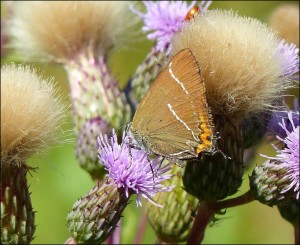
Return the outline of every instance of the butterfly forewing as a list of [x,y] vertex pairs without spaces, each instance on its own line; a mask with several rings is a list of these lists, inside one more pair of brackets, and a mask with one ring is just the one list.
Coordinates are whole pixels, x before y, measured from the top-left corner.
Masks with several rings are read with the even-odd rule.
[[203,132],[201,125],[203,119],[207,125],[211,127],[211,119],[205,96],[205,87],[197,61],[189,49],[184,49],[174,56],[170,63],[164,69],[153,83],[138,107],[131,126],[131,130],[134,135],[143,139],[143,143],[151,151],[159,155],[171,158],[185,159],[197,157],[197,146],[203,143],[200,136]]

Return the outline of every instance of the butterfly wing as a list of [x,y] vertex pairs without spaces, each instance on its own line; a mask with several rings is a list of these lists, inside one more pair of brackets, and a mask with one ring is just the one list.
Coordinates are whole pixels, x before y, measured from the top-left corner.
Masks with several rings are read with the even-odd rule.
[[186,159],[190,158],[197,157],[199,152],[197,151],[198,145],[201,149],[209,148],[202,144],[208,143],[200,137],[208,130],[212,133],[212,126],[210,113],[206,102],[204,81],[201,76],[199,67],[195,58],[189,49],[184,49],[174,56],[170,63],[164,69],[153,83],[138,107],[132,122],[131,130],[136,137],[141,137],[146,147],[155,153],[170,158]]

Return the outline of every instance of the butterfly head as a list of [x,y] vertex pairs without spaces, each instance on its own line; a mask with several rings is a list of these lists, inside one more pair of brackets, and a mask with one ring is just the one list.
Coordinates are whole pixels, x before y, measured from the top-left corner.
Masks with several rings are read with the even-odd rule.
[[132,123],[128,123],[126,126],[125,131],[127,136],[128,142],[125,143],[127,143],[133,148],[143,150],[149,153],[149,149],[146,146],[145,138],[141,135],[140,136],[132,126]]

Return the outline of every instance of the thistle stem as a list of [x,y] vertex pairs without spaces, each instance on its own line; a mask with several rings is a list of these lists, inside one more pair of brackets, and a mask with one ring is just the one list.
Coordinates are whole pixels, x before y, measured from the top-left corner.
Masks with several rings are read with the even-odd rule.
[[[200,203],[196,217],[190,234],[187,241],[187,244],[201,244],[202,241],[204,237],[205,230],[213,215],[223,209],[237,206],[249,203],[255,200],[255,199],[250,190],[238,197],[222,201],[214,202],[204,202]],[[298,235],[298,242],[299,240],[299,233]]]
[[120,219],[115,229],[111,235],[106,239],[105,244],[120,244],[121,238],[121,221]]
[[213,210],[216,212],[220,211],[222,209],[229,208],[245,204],[249,203],[255,200],[255,198],[252,194],[250,190],[248,191],[242,195],[235,198],[230,199],[222,201],[211,203],[209,204],[212,210]]
[[196,218],[195,218],[193,226],[188,238],[187,243],[188,244],[200,244],[202,241],[204,237],[205,230],[209,222],[213,216],[214,215],[214,211],[209,207],[209,203],[205,202],[201,202],[199,206]]
[[122,224],[120,219],[112,235],[111,236],[111,244],[120,244],[121,238],[121,226]]

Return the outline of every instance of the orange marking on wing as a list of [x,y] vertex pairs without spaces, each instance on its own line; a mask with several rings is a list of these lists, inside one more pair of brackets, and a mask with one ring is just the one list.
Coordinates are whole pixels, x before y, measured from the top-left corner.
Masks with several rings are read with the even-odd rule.
[[201,138],[202,143],[198,145],[196,150],[197,154],[198,154],[204,150],[209,148],[211,147],[213,143],[212,142],[212,133],[211,127],[208,122],[207,118],[201,115],[199,115],[200,122],[200,128],[203,132],[199,135],[200,140]]

